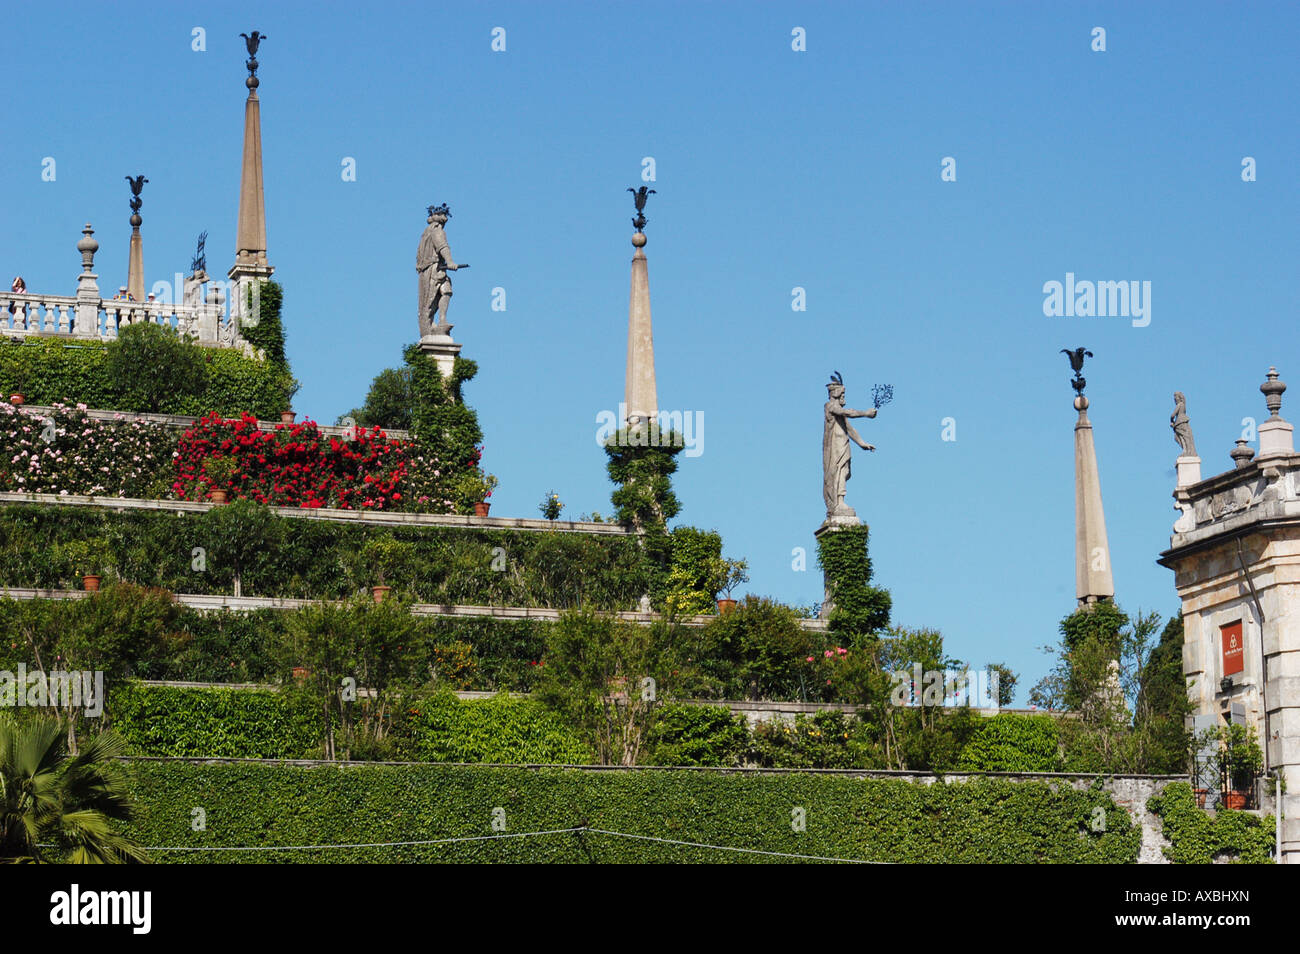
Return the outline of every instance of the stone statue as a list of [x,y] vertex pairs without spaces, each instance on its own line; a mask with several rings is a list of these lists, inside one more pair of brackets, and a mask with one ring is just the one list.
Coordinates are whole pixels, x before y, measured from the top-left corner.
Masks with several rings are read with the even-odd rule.
[[417,254],[417,270],[419,281],[419,326],[422,339],[436,335],[449,336],[452,325],[447,323],[447,313],[452,292],[452,285],[447,273],[469,265],[456,265],[452,258],[444,228],[451,214],[446,204],[428,207],[428,224],[421,237]]
[[849,418],[875,418],[878,409],[858,410],[845,407],[845,390],[840,372],[835,372],[827,385],[828,399],[824,407],[823,460],[824,481],[823,488],[828,523],[837,518],[856,520],[856,513],[844,503],[847,481],[851,475],[851,457],[850,440],[869,451],[875,450],[874,446],[863,441],[849,422]]
[[1175,439],[1180,447],[1180,457],[1198,457],[1195,447],[1189,418],[1186,409],[1185,395],[1181,392],[1174,392],[1175,410],[1171,417],[1171,425]]

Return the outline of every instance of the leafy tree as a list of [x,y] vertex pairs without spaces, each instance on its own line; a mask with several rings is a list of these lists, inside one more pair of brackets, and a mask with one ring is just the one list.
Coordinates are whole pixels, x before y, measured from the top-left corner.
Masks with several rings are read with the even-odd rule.
[[[305,693],[313,702],[320,717],[325,759],[335,759],[339,749],[336,726],[342,735],[344,758],[350,758],[353,746],[373,747],[384,740],[386,722],[402,690],[410,690],[414,660],[424,657],[424,638],[407,604],[392,598],[376,604],[368,597],[360,597],[347,604],[316,603],[295,614],[285,629],[279,651],[282,681],[294,692]],[[306,670],[306,676],[295,677],[294,670]]]
[[543,675],[536,692],[538,698],[586,735],[600,764],[637,765],[646,739],[659,693],[653,674],[669,651],[671,628],[662,623],[640,626],[586,610],[574,610],[564,613],[550,631]]
[[816,661],[821,658],[825,645],[823,635],[801,628],[794,610],[770,599],[750,595],[730,613],[716,617],[699,631],[698,643],[692,655],[703,674],[715,680],[725,697],[744,699],[798,699],[819,698],[823,694],[815,683]]
[[1019,680],[1019,675],[1008,666],[1002,663],[995,663],[991,662],[986,665],[986,669],[991,673],[996,673],[998,677],[998,692],[997,705],[1001,708],[1010,707],[1014,701],[1015,687]]
[[105,368],[110,385],[118,397],[119,406],[139,411],[158,412],[167,404],[177,402],[188,396],[199,396],[205,389],[205,349],[188,338],[181,337],[173,328],[147,322],[123,327],[115,341],[109,343],[106,349]]
[[[411,368],[409,366],[399,369],[384,369],[373,380],[363,406],[347,413],[357,425],[366,428],[378,426],[385,429],[409,430],[412,426],[414,400]],[[340,417],[337,423],[342,423],[344,417]]]
[[242,573],[264,554],[277,548],[283,535],[283,523],[267,506],[245,498],[226,505],[215,507],[200,515],[201,535],[206,553],[205,560],[213,570],[228,566],[233,574],[233,592],[236,597],[242,596]]
[[33,863],[67,861],[74,863],[126,863],[147,861],[144,850],[115,828],[133,817],[124,768],[118,760],[125,752],[125,745],[113,733],[104,733],[88,741],[75,756],[67,751],[64,729],[56,719],[43,718],[16,719],[10,714],[0,715],[0,862]]

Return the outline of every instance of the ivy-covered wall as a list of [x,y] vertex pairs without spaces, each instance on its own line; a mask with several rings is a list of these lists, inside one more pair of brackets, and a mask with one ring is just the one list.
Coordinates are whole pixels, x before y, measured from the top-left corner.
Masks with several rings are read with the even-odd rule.
[[[948,784],[801,774],[765,775],[663,770],[600,772],[556,768],[360,765],[312,767],[141,762],[133,766],[135,793],[142,815],[129,831],[143,845],[159,847],[241,847],[423,841],[583,827],[681,841],[835,858],[918,863],[1131,863],[1137,858],[1141,832],[1103,791],[994,779]],[[156,861],[192,863],[458,862],[621,863],[758,862],[789,859],[627,839],[590,831],[437,845],[272,852],[152,852]],[[1088,827],[1096,806],[1105,811],[1105,831]],[[195,806],[206,813],[204,831],[191,826]],[[796,823],[795,809],[802,810],[803,830]]]

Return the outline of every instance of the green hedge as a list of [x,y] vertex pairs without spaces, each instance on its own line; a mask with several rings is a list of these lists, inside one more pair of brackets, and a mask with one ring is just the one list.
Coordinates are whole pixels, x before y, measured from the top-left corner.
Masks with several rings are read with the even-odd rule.
[[318,754],[320,732],[316,713],[296,697],[278,692],[217,688],[200,689],[143,685],[132,682],[111,689],[105,709],[105,726],[122,735],[136,755],[181,757],[306,758]]
[[[361,556],[366,539],[389,536],[414,545],[414,557],[407,572],[387,582],[401,590],[411,590],[421,602],[565,608],[582,604],[602,609],[631,610],[650,587],[653,570],[634,537],[571,533],[424,527],[394,529],[277,517],[279,545],[255,548],[241,572],[243,595],[339,600],[378,582]],[[79,580],[57,546],[73,540],[104,538],[111,553],[111,563],[121,577],[137,583],[185,593],[232,594],[234,568],[216,549],[204,515],[159,511],[113,511],[37,504],[0,507],[0,584],[16,587],[69,587]],[[204,570],[193,570],[194,547],[207,551]],[[492,569],[496,557],[502,557],[500,570]]]
[[1275,848],[1275,822],[1272,816],[1258,817],[1241,811],[1219,810],[1213,817],[1197,806],[1191,784],[1177,781],[1165,787],[1161,793],[1148,800],[1147,808],[1161,818],[1163,833],[1171,844],[1163,851],[1174,863],[1207,864],[1226,859],[1239,863],[1269,863]]
[[[16,343],[6,340],[0,343],[0,389],[21,388],[29,404],[84,403],[91,407],[127,411],[143,411],[147,408],[131,406],[110,382],[105,365],[108,344],[96,340],[71,342],[63,338],[43,337]],[[203,348],[205,359],[204,386],[199,394],[176,394],[160,409],[164,413],[198,415],[213,411],[229,417],[247,411],[263,419],[274,419],[288,406],[296,385],[287,367],[273,362],[253,360],[232,349]]]
[[[144,762],[133,766],[133,786],[141,816],[128,830],[158,861],[195,863],[458,862],[652,863],[789,861],[781,858],[635,840],[588,832],[417,846],[273,852],[174,852],[158,848],[349,844],[492,836],[494,816],[508,835],[584,826],[629,834],[766,851],[887,862],[964,863],[1130,863],[1136,860],[1141,837],[1126,813],[1104,793],[1036,782],[989,780],[959,784],[924,784],[837,776],[732,774],[684,770],[592,771],[553,768],[356,765],[307,767]],[[1106,831],[1095,832],[1088,826],[1095,805],[1106,810]],[[793,810],[802,809],[807,828],[794,831]],[[203,831],[193,830],[196,807],[204,811]]]
[[410,737],[406,753],[412,760],[434,762],[588,764],[592,759],[591,752],[557,716],[538,702],[501,695],[482,701],[462,701],[449,692],[416,703],[409,713]]
[[[321,751],[320,715],[302,694],[252,689],[171,687],[128,682],[110,690],[102,728],[113,729],[129,743],[133,754],[141,756],[283,759],[319,758]],[[408,710],[395,715],[391,753],[400,761],[589,764],[592,754],[573,732],[536,701],[502,695],[485,700],[463,701],[448,691],[411,700]]]
[[1061,771],[1063,767],[1059,749],[1059,733],[1055,720],[1048,715],[1030,716],[1013,713],[1003,713],[983,721],[961,751],[958,763],[959,770],[976,771],[1036,772]]

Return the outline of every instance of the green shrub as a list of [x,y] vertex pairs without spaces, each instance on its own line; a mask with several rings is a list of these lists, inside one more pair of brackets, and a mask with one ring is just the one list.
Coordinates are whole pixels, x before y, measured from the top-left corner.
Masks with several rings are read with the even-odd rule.
[[110,385],[119,397],[119,405],[156,413],[171,402],[199,396],[204,390],[204,349],[190,338],[179,335],[174,329],[150,322],[123,327],[116,339],[107,345],[105,368]]
[[[26,382],[24,392],[29,404],[47,405],[83,403],[92,408],[148,412],[155,403],[160,412],[198,416],[208,412],[235,417],[245,410],[264,419],[275,419],[288,405],[298,386],[285,366],[249,358],[236,349],[192,346],[203,360],[202,383],[196,390],[183,372],[180,377],[183,388],[172,393],[148,381],[119,381],[129,389],[124,393],[113,384],[107,365],[110,345],[96,340],[72,343],[63,338],[47,337],[20,343],[0,340],[0,385],[11,389],[16,382]],[[149,325],[129,326],[124,332]]]
[[448,690],[414,702],[408,714],[410,725],[409,757],[418,761],[441,762],[585,764],[591,762],[591,752],[557,716],[535,701],[510,697],[504,694],[482,701],[462,701]]
[[1242,863],[1269,863],[1275,846],[1275,823],[1271,816],[1260,818],[1242,811],[1220,810],[1213,817],[1197,806],[1191,784],[1184,782],[1175,782],[1166,786],[1161,793],[1148,800],[1147,808],[1161,818],[1163,834],[1172,843],[1163,851],[1172,862],[1188,864],[1207,864],[1226,859]]
[[318,754],[320,730],[312,708],[300,698],[279,692],[241,689],[147,686],[135,681],[119,685],[108,693],[106,727],[116,730],[136,755],[181,757],[304,758]]
[[754,730],[750,748],[750,760],[758,766],[777,768],[809,768],[820,769],[875,768],[881,766],[881,759],[864,728],[854,717],[835,710],[818,712],[811,717],[799,713],[793,721],[777,720],[760,723]]
[[1059,736],[1055,720],[1049,716],[1029,716],[1013,713],[1002,713],[985,720],[977,727],[973,736],[962,749],[957,768],[964,771],[1037,772],[1060,771],[1062,767],[1059,749]]
[[733,716],[728,707],[678,704],[671,703],[656,708],[647,738],[649,753],[646,764],[673,766],[736,766],[743,763],[749,743],[749,732],[743,716]]
[[737,699],[808,699],[815,687],[814,681],[825,646],[825,638],[822,634],[803,629],[793,609],[766,598],[750,596],[729,613],[714,618],[693,638],[699,640],[694,655],[703,674],[715,683],[722,698]]

